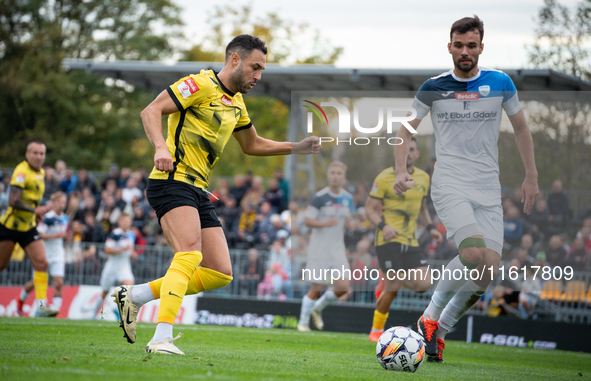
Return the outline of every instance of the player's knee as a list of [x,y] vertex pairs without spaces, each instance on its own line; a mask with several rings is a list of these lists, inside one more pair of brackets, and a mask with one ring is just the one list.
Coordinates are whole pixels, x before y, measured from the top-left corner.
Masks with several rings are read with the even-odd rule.
[[459,246],[460,254],[463,259],[469,262],[474,264],[478,264],[482,262],[485,256],[486,252],[486,247],[485,242],[483,238],[479,238],[469,237],[462,241]]
[[34,261],[32,261],[32,264],[35,271],[42,272],[47,272],[48,268],[48,262],[46,258],[41,258],[43,259],[38,259]]

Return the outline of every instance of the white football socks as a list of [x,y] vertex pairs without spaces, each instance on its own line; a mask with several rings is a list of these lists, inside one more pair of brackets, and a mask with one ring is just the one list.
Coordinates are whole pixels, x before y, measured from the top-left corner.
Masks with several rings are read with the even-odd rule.
[[[443,272],[428,306],[424,312],[423,316],[431,320],[438,321],[443,310],[454,295],[466,282],[467,278],[464,274],[464,269],[468,268],[460,261],[459,255],[450,261]],[[461,271],[461,275],[457,281],[454,277],[454,270],[460,270],[455,272],[457,276]]]
[[302,304],[299,324],[305,324],[305,325],[309,324],[311,312],[313,308],[316,301],[310,298],[306,295],[305,295],[302,300]]
[[52,303],[55,308],[59,310],[61,308],[62,304],[62,297],[53,297]]
[[469,280],[459,289],[443,310],[439,319],[439,328],[437,332],[437,338],[444,338],[446,334],[457,322],[480,298],[484,294],[484,290],[473,281]]
[[21,291],[20,295],[20,299],[23,303],[26,300],[29,294],[30,293],[26,292],[24,288]]
[[143,283],[145,284],[136,285],[132,287],[130,295],[133,301],[138,304],[143,305],[155,299],[151,288],[148,283]]
[[167,338],[172,338],[173,336],[173,324],[161,322],[157,324],[155,333],[151,341],[152,342],[156,342],[161,341]]
[[329,305],[335,302],[338,298],[335,294],[332,289],[328,289],[314,304],[312,310],[314,310],[320,312]]

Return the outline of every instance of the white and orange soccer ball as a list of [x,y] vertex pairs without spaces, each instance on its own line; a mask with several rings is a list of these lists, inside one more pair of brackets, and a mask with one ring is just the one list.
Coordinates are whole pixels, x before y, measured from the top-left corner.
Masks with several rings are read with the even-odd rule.
[[423,362],[425,357],[425,345],[420,335],[414,331],[405,327],[397,326],[386,330],[380,337],[377,343],[376,350],[376,355],[378,360],[384,369],[398,371],[415,372]]

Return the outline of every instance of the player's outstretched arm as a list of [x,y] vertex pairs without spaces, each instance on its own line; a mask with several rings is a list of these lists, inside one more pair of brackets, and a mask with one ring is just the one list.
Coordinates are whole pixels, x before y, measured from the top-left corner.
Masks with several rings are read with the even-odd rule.
[[308,137],[297,143],[285,142],[279,142],[263,138],[256,133],[256,130],[254,126],[232,133],[241,147],[242,151],[246,154],[254,156],[271,156],[295,154],[315,154],[319,152],[320,148],[320,142],[318,137],[314,136]]
[[525,179],[522,186],[524,207],[524,212],[529,215],[536,198],[539,193],[538,182],[538,174],[535,163],[533,143],[530,131],[527,125],[526,119],[522,109],[520,111],[508,117],[513,127],[517,146],[521,156],[525,169]]
[[171,114],[180,111],[177,107],[167,91],[162,91],[153,102],[148,105],[141,113],[141,117],[144,128],[149,140],[156,150],[154,161],[156,169],[169,172],[173,170],[173,161],[166,145],[165,139],[162,134],[162,116]]
[[[396,136],[402,139],[402,143],[395,148],[395,169],[396,179],[394,185],[395,194],[400,194],[410,189],[411,189],[411,183],[414,181],[408,173],[406,169],[406,164],[408,153],[408,143],[412,137],[412,133],[408,129],[401,125]],[[414,119],[408,123],[416,130],[421,122],[421,119]]]

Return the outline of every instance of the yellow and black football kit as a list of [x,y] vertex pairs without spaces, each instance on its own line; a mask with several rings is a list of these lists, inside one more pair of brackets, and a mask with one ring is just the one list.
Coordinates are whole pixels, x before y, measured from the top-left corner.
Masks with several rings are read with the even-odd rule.
[[394,167],[390,167],[381,172],[376,178],[373,184],[370,197],[382,200],[382,218],[386,224],[398,231],[397,237],[390,240],[385,240],[381,229],[376,229],[375,241],[376,251],[383,272],[392,269],[410,269],[426,265],[426,258],[419,248],[416,234],[417,230],[417,219],[423,203],[423,198],[427,196],[430,182],[429,175],[424,171],[415,167],[411,175],[414,181],[410,189],[400,195],[396,194],[393,187],[396,179]]
[[[24,248],[39,237],[36,228],[36,217],[35,213],[23,210],[16,209],[9,207],[4,215],[0,216],[0,240],[10,240],[18,243]],[[41,204],[42,199],[45,188],[44,177],[44,170],[35,171],[26,161],[22,161],[15,169],[13,173],[10,185],[12,187],[17,187],[22,189],[21,200],[31,207],[35,208]]]
[[168,119],[168,132],[166,142],[169,151],[173,159],[173,172],[164,172],[154,168],[149,177],[153,179],[164,179],[181,181],[199,188],[207,188],[211,174],[218,162],[223,151],[233,132],[252,127],[241,93],[232,93],[223,84],[212,70],[202,70],[199,75],[191,75],[178,81],[166,89],[180,111],[170,115]]
[[[211,174],[233,132],[252,127],[241,93],[233,93],[228,90],[213,71],[202,70],[199,75],[191,75],[180,80],[166,90],[176,105],[179,111],[170,115],[168,119],[168,132],[166,143],[173,160],[173,172],[164,172],[154,168],[149,177],[147,188],[147,198],[160,220],[168,211],[181,206],[193,206],[198,210],[201,229],[221,226],[209,197],[204,190],[208,185]],[[165,277],[149,282],[155,298],[161,297],[157,322],[162,323],[174,324],[184,296],[222,287],[230,283],[233,277],[208,268],[198,267],[202,259],[200,251],[176,252]],[[121,319],[123,330],[126,326]]]

